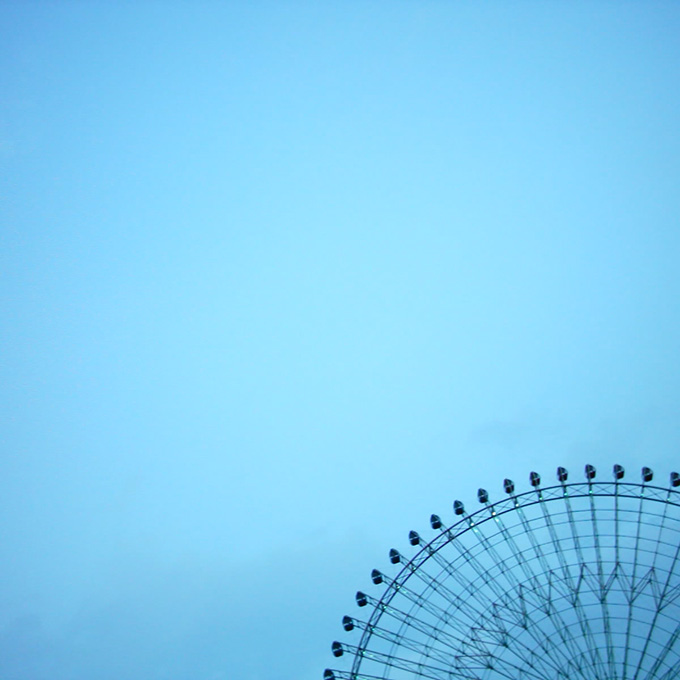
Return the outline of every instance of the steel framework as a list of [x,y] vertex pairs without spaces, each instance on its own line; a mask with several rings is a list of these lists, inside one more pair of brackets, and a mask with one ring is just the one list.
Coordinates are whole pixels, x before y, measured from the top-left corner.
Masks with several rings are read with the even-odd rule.
[[362,618],[344,616],[343,625],[355,641],[332,643],[333,655],[350,661],[345,670],[325,669],[324,680],[456,680],[669,680],[680,677],[680,474],[672,472],[668,487],[654,486],[652,470],[644,466],[641,483],[624,482],[624,468],[615,464],[612,482],[597,482],[595,467],[585,466],[585,481],[569,482],[566,469],[557,468],[557,484],[542,488],[539,474],[531,472],[529,491],[517,494],[512,480],[504,480],[505,498],[492,504],[485,489],[477,491],[481,507],[468,514],[460,500],[453,503],[455,522],[447,527],[439,516],[432,514],[430,522],[437,535],[427,542],[412,530],[408,537],[414,553],[409,559],[394,548],[388,553],[395,572],[391,575],[373,569],[372,582],[384,588],[377,598],[361,591],[356,594],[356,603],[368,613]]

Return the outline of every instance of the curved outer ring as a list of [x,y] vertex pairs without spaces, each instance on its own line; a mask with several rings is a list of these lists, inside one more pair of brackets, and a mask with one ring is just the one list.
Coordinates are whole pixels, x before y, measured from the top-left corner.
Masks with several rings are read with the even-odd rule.
[[[519,494],[511,494],[508,498],[492,503],[485,503],[483,507],[471,514],[463,514],[461,519],[447,528],[441,527],[441,533],[421,548],[411,560],[407,561],[393,580],[393,585],[388,588],[372,611],[357,647],[360,653],[365,649],[372,635],[372,627],[376,625],[383,613],[383,608],[387,606],[398,592],[399,587],[436,552],[471,529],[493,519],[497,516],[544,502],[557,501],[567,496],[571,498],[588,497],[618,497],[648,500],[680,507],[680,492],[667,488],[647,484],[621,482],[617,481],[597,483],[590,480],[586,482],[564,483],[544,488],[536,487],[529,491]],[[353,659],[351,674],[353,675],[359,671],[363,656],[358,652]],[[487,512],[489,516],[479,517]]]

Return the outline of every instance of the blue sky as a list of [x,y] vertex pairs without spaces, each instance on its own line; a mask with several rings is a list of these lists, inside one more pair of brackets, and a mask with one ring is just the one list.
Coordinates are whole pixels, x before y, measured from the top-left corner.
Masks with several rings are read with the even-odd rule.
[[357,588],[368,588],[371,567],[386,566],[389,547],[405,547],[409,528],[426,532],[430,512],[450,516],[454,497],[472,503],[479,485],[499,497],[504,476],[526,487],[530,469],[551,480],[558,464],[581,476],[584,463],[594,463],[606,479],[617,462],[637,478],[641,465],[651,465],[663,483],[678,464],[680,180],[680,8],[672,2],[431,2],[1,3],[0,8],[0,292],[2,339],[0,364],[0,675],[8,680],[128,680],[319,679]]

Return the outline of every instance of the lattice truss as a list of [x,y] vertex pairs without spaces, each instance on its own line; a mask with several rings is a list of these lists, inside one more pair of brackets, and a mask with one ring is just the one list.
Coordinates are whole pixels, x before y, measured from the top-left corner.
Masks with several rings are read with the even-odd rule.
[[680,475],[672,472],[669,487],[654,486],[652,471],[643,467],[641,483],[623,482],[623,467],[616,465],[613,482],[595,482],[595,468],[586,465],[586,482],[568,483],[565,468],[558,468],[558,484],[542,489],[539,474],[531,473],[531,490],[517,495],[510,479],[503,482],[508,497],[492,504],[485,489],[477,491],[481,507],[469,515],[459,500],[454,503],[455,522],[447,528],[436,514],[430,518],[437,535],[428,543],[413,530],[408,537],[414,553],[410,559],[392,548],[389,559],[395,567],[392,576],[374,569],[371,580],[383,588],[381,597],[360,591],[355,598],[365,615],[342,619],[350,641],[333,643],[333,653],[351,667],[325,670],[325,680],[408,680],[419,678],[434,680],[669,680],[680,677]]

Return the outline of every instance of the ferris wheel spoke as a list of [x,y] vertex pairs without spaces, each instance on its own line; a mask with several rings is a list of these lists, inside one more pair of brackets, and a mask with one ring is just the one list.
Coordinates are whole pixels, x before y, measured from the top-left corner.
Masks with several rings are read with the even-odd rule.
[[[404,617],[406,626],[416,627],[422,632],[427,627],[433,639],[445,645],[460,655],[465,655],[465,649],[471,645],[478,653],[492,659],[494,647],[503,646],[508,637],[508,629],[501,625],[504,620],[499,616],[480,621],[479,617],[471,619],[469,623],[459,622],[452,612],[430,605],[424,598],[405,586],[401,585],[381,574],[380,576],[389,588],[393,588],[433,616],[439,622],[437,627],[430,627],[412,613],[407,616],[401,612],[396,618]],[[558,667],[549,661],[549,657],[537,657],[532,661],[533,650],[524,644],[516,641],[509,651],[523,662],[533,665],[540,660],[540,664],[557,671]],[[400,636],[381,631],[377,634],[394,642]],[[445,633],[446,626],[458,631],[460,637],[457,638]],[[363,623],[362,628],[377,632],[377,626]],[[558,647],[551,652],[562,653]],[[504,606],[510,610],[509,602]],[[423,648],[415,647],[416,651]],[[499,607],[496,602],[493,607]],[[524,621],[525,628],[528,622]],[[486,624],[480,627],[480,623]]]
[[422,610],[433,616],[435,620],[442,622],[442,624],[449,626],[463,634],[469,629],[464,622],[459,621],[454,617],[452,612],[448,612],[437,604],[435,604],[402,583],[399,583],[380,573],[381,580],[386,584],[388,588],[393,590],[395,594],[398,593],[414,604],[417,608]]
[[[427,653],[429,649],[434,649],[433,655],[439,658],[449,658],[459,652],[459,640],[413,617],[410,617],[405,628],[432,637],[426,642],[409,638],[402,633],[393,631],[388,628],[375,625],[356,619],[352,619],[352,624],[360,630],[365,630],[391,643],[399,644],[402,640],[406,641],[405,645],[415,651]],[[441,649],[437,649],[435,645]]]
[[[524,595],[525,586],[521,584],[513,595],[506,594],[502,600],[494,602],[492,606],[477,623],[471,634],[471,639],[490,639],[496,646],[500,647],[523,663],[544,668],[544,678],[548,675],[547,670],[560,674],[560,664],[570,665],[570,657],[565,652],[571,641],[561,628],[557,629],[556,640],[546,635],[544,630],[532,620],[532,616]],[[513,628],[521,627],[524,634],[520,636],[513,634]],[[581,669],[574,667],[574,671],[585,678]],[[533,642],[534,646],[528,644],[529,640]]]
[[590,502],[591,518],[596,559],[598,588],[598,592],[602,613],[602,622],[607,652],[607,662],[609,677],[613,680],[617,679],[616,663],[615,659],[614,648],[610,624],[610,614],[607,602],[603,560],[600,542],[600,533],[597,521],[597,514],[595,508],[595,499],[591,493],[589,500]]
[[[657,606],[652,619],[649,625],[647,634],[633,678],[633,680],[636,680],[641,672],[642,666],[647,656],[649,649],[661,612],[660,601],[657,601]],[[656,659],[648,677],[655,677],[656,670],[676,644],[680,635],[680,623],[671,635]]]
[[[506,543],[509,547],[529,582],[537,585],[536,599],[544,604],[544,611],[551,621],[556,634],[569,651],[570,656],[578,649],[575,641],[571,636],[562,616],[557,613],[551,605],[552,599],[539,583],[535,573],[528,565],[524,555],[514,540],[510,531],[505,524],[502,515],[495,514],[494,518],[501,531]],[[572,603],[582,624],[581,628],[584,635],[592,639],[592,634],[581,611],[577,593],[574,593]],[[517,503],[518,512],[525,534],[533,538],[533,532],[520,508]],[[521,594],[527,590],[516,583],[515,588]],[[540,547],[533,543],[534,551],[542,555]],[[593,660],[597,669],[602,665],[598,663],[599,659],[594,656]],[[600,668],[598,679],[606,677]],[[544,558],[543,562],[547,568],[547,563]],[[506,570],[509,574],[512,570]],[[520,603],[524,598],[520,597]]]
[[[564,665],[569,667],[571,663],[568,657],[564,657],[563,650],[548,637],[542,636],[539,629],[535,626],[528,626],[526,630],[527,636],[536,643],[535,647],[530,647],[522,638],[512,637],[508,633],[501,642],[496,640],[497,645],[505,652],[511,654],[523,667],[528,666],[537,670],[543,678],[549,677],[550,673],[554,673],[556,677],[575,678],[573,674],[566,675],[562,669]],[[481,621],[479,627],[471,631],[471,639],[474,640],[488,636],[488,628],[484,625],[487,621]],[[490,621],[502,620],[502,613],[496,611],[488,616]],[[585,679],[584,671],[574,665],[573,670]],[[561,659],[561,664],[557,663],[557,659]]]
[[[471,621],[475,621],[484,609],[483,601],[476,599],[471,600],[479,606],[473,606],[469,597],[464,597],[456,593],[442,581],[441,574],[434,576],[429,573],[426,560],[422,560],[417,563],[413,561],[407,561],[404,568],[407,578],[413,576],[425,585],[428,593],[437,593],[446,603]],[[463,594],[471,592],[472,586],[471,582],[458,570],[453,569],[451,564],[440,555],[438,550],[434,550],[428,543],[421,551],[428,556],[461,586]],[[389,579],[375,570],[394,590],[399,590],[402,586],[400,581]],[[397,551],[392,551],[393,559],[402,559]]]
[[[556,556],[558,560],[563,582],[566,584],[570,598],[575,593],[576,589],[572,572],[565,558],[565,550],[563,546],[563,542],[558,536],[553,519],[548,510],[548,505],[541,502],[540,506],[545,524]],[[558,472],[562,483],[562,495],[566,496],[567,488],[564,483],[566,479],[566,470],[560,468]]]
[[[582,664],[575,663],[573,659],[578,658],[581,651],[568,625],[561,621],[557,626],[553,621],[550,629],[554,632],[554,635],[547,634],[544,622],[535,620],[529,613],[521,588],[511,603],[506,603],[504,607],[495,609],[493,614],[495,618],[503,619],[507,611],[513,607],[526,612],[525,632],[534,642],[536,646],[532,648],[527,645],[519,645],[520,649],[525,650],[532,658],[538,656],[540,652],[545,665],[557,669],[565,665],[570,669],[570,678],[576,674],[588,680],[592,679],[592,672],[585,670]],[[513,646],[517,646],[517,635],[513,640]]]
[[[497,599],[489,601],[493,607],[502,606],[512,617],[510,621],[511,625],[518,626],[528,631],[528,612],[525,600],[526,587],[511,575],[511,570],[505,569],[504,573],[510,589],[508,590],[501,588],[493,578],[489,577],[484,566],[474,557],[470,557],[470,561],[481,575],[484,582],[495,595]],[[497,563],[501,563],[501,558],[478,532],[473,532],[474,537],[481,541],[483,546]],[[466,554],[464,546],[454,544],[461,554]],[[535,578],[535,574],[529,570],[525,573],[531,578]],[[506,530],[503,537],[509,538]],[[556,626],[557,631],[561,630],[561,626]],[[499,518],[499,523],[502,528],[502,522]],[[508,596],[508,591],[513,594]],[[563,653],[561,649],[558,653]]]
[[[678,566],[680,558],[680,543],[677,543],[670,565],[666,572],[666,577],[660,592],[658,606],[659,612],[674,602],[680,597],[680,582],[672,586],[671,579],[676,573],[676,567]],[[674,493],[671,487],[668,492],[668,498],[663,511],[662,522],[659,528],[656,543],[656,553],[659,553],[661,543],[662,531],[668,516],[668,511],[671,506],[671,500]]]
[[[471,569],[475,575],[483,580],[484,584],[496,598],[501,598],[506,591],[498,582],[497,579],[489,577],[488,573],[488,567],[479,561],[475,554],[470,551],[468,547],[457,538],[452,536],[447,544],[455,549],[464,561]],[[470,593],[474,592],[475,588],[473,583],[468,576],[464,575],[461,571],[456,571],[453,575],[466,592]],[[515,584],[510,582],[511,586]],[[478,538],[477,534],[473,535]]]
[[430,680],[451,680],[455,677],[452,672],[452,666],[444,667],[436,666],[412,659],[402,657],[366,648],[357,647],[343,643],[342,648],[343,653],[350,653],[359,656],[364,659],[381,664],[384,666],[402,670],[411,673],[415,677],[422,678],[426,678]]
[[669,668],[664,674],[653,680],[677,680],[680,676],[680,669],[676,668]]
[[582,547],[577,524],[569,495],[565,494],[564,498],[571,535],[577,557],[579,561],[579,576],[574,589],[573,609],[577,617],[582,635],[587,642],[588,652],[591,659],[592,666],[598,677],[606,678],[605,667],[600,656],[600,646],[595,639],[587,616],[582,605],[580,592],[583,584],[587,584],[588,564]]
[[[573,574],[566,560],[562,541],[558,535],[552,517],[549,512],[546,503],[541,504],[542,515],[558,560],[559,568],[562,578],[556,578],[555,583],[557,584],[564,585],[564,590],[560,589],[564,595],[576,610],[579,621],[583,615],[580,608],[576,609],[578,602],[578,586],[580,579],[575,584]],[[563,498],[567,496],[567,487],[565,484],[567,477],[567,471],[563,468],[558,468],[558,480],[561,482]],[[580,542],[575,541],[579,558],[583,564],[583,557],[580,547]],[[583,625],[581,625],[582,633],[586,632]],[[552,570],[548,573],[555,575]]]
[[[541,657],[536,655],[535,650],[516,639],[507,651],[524,663],[537,663],[536,658],[547,669],[558,672],[560,668],[552,661],[556,657],[561,657],[566,664],[569,658],[561,647],[547,642],[548,638],[540,630],[529,628],[529,617],[522,590],[523,586],[520,584],[519,598],[510,597],[504,590],[497,601],[487,601],[487,609],[493,610],[494,615],[484,620],[483,614],[473,609],[473,615],[467,612],[468,623],[460,622],[448,611],[434,607],[422,607],[438,619],[439,626],[433,628],[412,613],[399,612],[388,606],[386,611],[407,626],[412,626],[423,632],[426,626],[432,633],[433,637],[441,636],[448,625],[458,631],[460,638],[456,638],[446,635],[447,646],[459,651],[472,643],[477,650],[491,656],[490,647],[502,645],[509,635],[509,629],[504,625],[505,618],[502,612],[511,613],[510,618],[506,620],[510,626],[520,625],[525,628],[530,638],[548,654]],[[423,597],[404,585],[374,570],[374,579],[378,576],[395,594],[399,592],[419,608],[423,603]],[[563,635],[562,626],[557,626],[558,636],[562,643],[568,645],[570,641]],[[422,577],[425,572],[422,566],[414,572]],[[423,581],[429,585],[435,585],[429,575]],[[469,637],[470,630],[476,630],[476,637]],[[375,606],[386,607],[384,603]],[[578,668],[574,669],[581,674]]]
[[[633,558],[632,563],[631,585],[630,590],[631,596],[628,603],[628,618],[626,630],[626,642],[624,648],[624,658],[623,662],[624,678],[627,678],[627,672],[629,664],[630,650],[633,621],[635,593],[639,590],[639,584],[637,578],[639,555],[640,537],[643,517],[644,497],[644,485],[639,498],[636,522],[636,527]],[[639,665],[633,676],[636,677],[639,672]]]
[[520,666],[498,657],[490,658],[483,655],[477,657],[474,655],[466,655],[457,658],[456,670],[459,672],[465,670],[472,674],[490,670],[496,674],[510,680],[526,679],[541,680],[545,680],[545,675],[540,671],[527,664]]
[[[566,654],[559,646],[554,651],[566,660],[579,648],[571,636],[563,618],[552,606],[552,598],[545,590],[522,550],[518,546],[503,519],[504,513],[496,513],[491,505],[490,512],[503,537],[505,545],[509,547],[516,563],[522,571],[526,580],[523,585],[512,569],[503,569],[503,575],[509,586],[509,591],[513,595],[509,597],[504,589],[492,588],[501,602],[505,602],[507,611],[514,615],[514,624],[528,630],[527,599],[531,598],[537,608],[542,609],[551,621],[556,634],[570,653]],[[496,563],[502,563],[501,557],[481,532],[474,530],[473,520],[468,519],[468,525],[472,531],[472,535],[481,543],[484,550]],[[533,538],[533,533],[525,518],[518,500],[513,498],[516,511],[521,521],[525,534]],[[532,545],[536,554],[543,556],[540,547],[535,541]],[[475,557],[470,559],[476,563],[478,571],[485,573],[483,567]],[[601,670],[597,677],[606,678],[605,673]],[[459,551],[465,550],[460,545],[455,544]],[[578,597],[573,604],[579,606]],[[543,564],[547,567],[547,562],[544,557]],[[586,625],[585,633],[590,632]],[[580,613],[579,618],[584,618]],[[491,581],[495,587],[495,581]]]
[[[645,677],[645,680],[656,680],[656,678],[676,677],[680,675],[680,668],[678,668],[677,662],[662,676],[657,675],[662,666],[664,665],[666,658],[673,649],[680,638],[680,624],[678,624],[661,651],[655,660],[653,665]],[[675,675],[668,675],[673,672]]]
[[437,637],[437,642],[440,642],[443,649],[439,649],[432,644],[424,644],[422,640],[417,640],[409,637],[401,632],[397,632],[378,626],[370,626],[360,621],[356,621],[357,627],[370,630],[372,634],[398,647],[410,650],[434,662],[449,665],[458,649]]
[[[506,545],[510,546],[517,563],[524,566],[523,572],[528,583],[521,583],[510,568],[503,571],[509,586],[509,591],[502,589],[492,588],[497,598],[493,605],[497,611],[501,603],[506,612],[511,614],[510,624],[521,627],[531,635],[529,624],[530,619],[527,600],[532,597],[534,606],[548,616],[561,643],[573,654],[577,649],[575,642],[567,633],[568,629],[563,619],[552,605],[552,599],[546,591],[505,525],[501,513],[496,513],[491,505],[489,510],[503,537]],[[491,561],[497,564],[502,563],[502,558],[484,535],[475,529],[474,519],[468,516],[469,531],[481,544],[485,554],[491,556]],[[561,646],[554,646],[551,658],[560,657],[567,663],[569,657]],[[539,631],[539,635],[536,641],[542,646],[546,646],[546,637],[544,632]],[[486,576],[484,568],[474,557],[469,559],[474,562],[478,570]],[[530,527],[524,518],[523,527],[526,533],[533,537]],[[533,546],[536,553],[542,555],[539,545],[534,541]],[[519,504],[515,501],[519,516],[523,518]],[[521,656],[526,663],[531,657]],[[465,549],[456,544],[460,552]],[[547,567],[547,561],[543,559],[542,564]],[[502,616],[497,615],[497,619],[503,620]],[[527,650],[531,654],[531,650],[527,646]],[[485,583],[490,579],[484,578]],[[495,585],[495,580],[490,581]]]
[[[432,576],[423,569],[418,569],[413,572],[429,588],[444,596],[447,602],[455,608],[456,621],[460,613],[468,623],[463,622],[463,627],[458,630],[465,636],[469,626],[473,627],[479,625],[480,620],[487,621],[484,630],[493,643],[500,644],[508,638],[509,632],[503,621],[502,617],[489,617],[485,615],[485,611],[498,609],[500,600],[492,600],[487,598],[477,597],[474,601],[481,605],[477,608],[469,606],[469,600],[465,600],[454,593],[447,587],[440,583]],[[526,623],[526,611],[522,612],[516,612],[517,618],[509,623],[514,625]],[[466,592],[471,590],[472,584],[467,580],[458,580]],[[499,599],[507,599],[505,591],[500,590]],[[391,583],[391,588],[400,589],[399,585]],[[446,616],[450,618],[452,613],[447,610]]]
[[680,544],[677,545],[670,567],[667,572],[666,579],[661,589],[659,600],[659,609],[660,611],[676,601],[680,596],[680,583],[673,586],[671,584],[671,578],[676,574],[676,567],[679,563],[680,555]]
[[[490,607],[494,606],[497,602],[505,596],[506,591],[497,585],[493,579],[484,578],[483,566],[470,557],[469,561],[477,570],[482,572],[485,585],[489,587],[496,599],[491,598],[478,588],[459,570],[454,569],[449,561],[445,560],[439,551],[431,551],[431,556],[438,565],[452,578],[458,583],[464,593],[476,595],[472,600],[478,607],[472,607],[470,598],[463,598],[457,595],[453,595],[451,590],[437,583],[436,579],[428,574],[416,572],[421,579],[435,590],[446,595],[452,594],[448,601],[455,606],[461,603],[460,610],[470,622],[474,622]],[[458,551],[464,558],[468,559],[468,554],[465,548],[456,544]],[[424,547],[425,551],[429,549],[429,545]]]
[[[460,638],[456,637],[445,630],[444,626],[435,626],[431,623],[424,620],[412,613],[408,613],[393,606],[385,603],[381,600],[376,600],[362,593],[367,603],[371,605],[377,610],[381,611],[404,627],[411,628],[429,638],[455,651],[458,651]],[[352,622],[360,624],[357,627],[370,633],[376,628],[377,624],[370,622],[358,621],[352,618]]]

